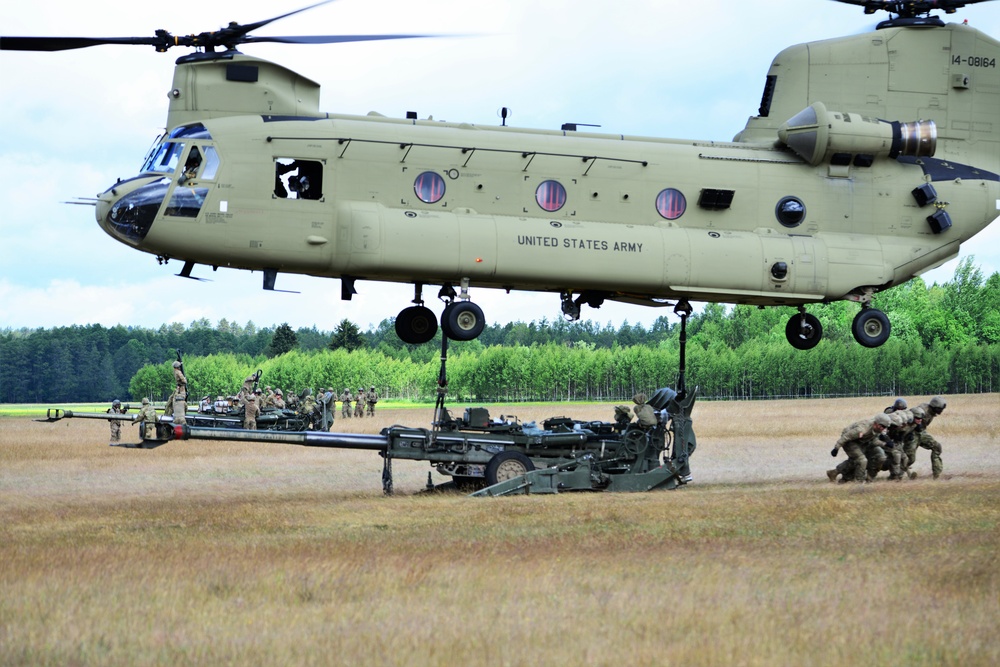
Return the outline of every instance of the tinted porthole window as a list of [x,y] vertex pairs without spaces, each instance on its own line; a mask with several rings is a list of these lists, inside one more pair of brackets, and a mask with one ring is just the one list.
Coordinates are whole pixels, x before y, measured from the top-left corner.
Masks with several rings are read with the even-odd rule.
[[789,196],[781,199],[776,206],[775,212],[777,219],[783,226],[790,227],[796,227],[804,221],[806,213],[806,208],[803,202],[796,197]]
[[656,199],[656,207],[659,214],[664,218],[668,220],[675,220],[681,217],[684,213],[686,209],[686,199],[680,191],[672,188],[661,190]]
[[541,183],[536,190],[536,200],[539,206],[545,211],[552,212],[559,210],[566,202],[567,196],[565,188],[559,182],[552,180],[548,180]]
[[422,172],[416,179],[414,185],[414,190],[416,195],[422,202],[430,204],[436,203],[442,199],[445,193],[445,183],[442,176],[434,172]]

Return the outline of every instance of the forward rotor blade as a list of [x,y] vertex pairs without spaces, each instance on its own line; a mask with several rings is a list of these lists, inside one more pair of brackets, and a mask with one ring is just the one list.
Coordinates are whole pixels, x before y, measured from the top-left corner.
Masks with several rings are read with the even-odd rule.
[[49,52],[84,48],[108,44],[127,45],[157,45],[162,41],[156,37],[108,38],[74,37],[0,37],[0,50],[32,51]]
[[242,43],[264,43],[268,42],[296,44],[314,44],[359,42],[404,39],[411,39],[435,37],[441,37],[441,35],[403,34],[387,34],[385,35],[338,35],[316,36],[264,36],[260,37],[248,36],[243,39]]

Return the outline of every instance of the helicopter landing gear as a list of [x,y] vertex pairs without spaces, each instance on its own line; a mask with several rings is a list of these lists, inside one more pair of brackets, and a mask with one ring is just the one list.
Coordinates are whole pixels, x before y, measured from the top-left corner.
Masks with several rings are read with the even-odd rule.
[[399,312],[395,321],[395,329],[398,336],[405,344],[421,344],[431,341],[437,332],[438,326],[436,316],[432,310],[423,305],[423,301],[421,297],[422,283],[416,283],[415,290],[414,306],[408,307]]
[[461,282],[460,293],[456,293],[451,284],[445,284],[439,292],[438,297],[447,304],[441,316],[441,328],[444,335],[448,338],[458,341],[468,341],[477,338],[482,332],[485,327],[485,317],[481,308],[470,300],[468,291],[469,279],[464,277]]
[[866,347],[871,348],[881,346],[889,338],[891,331],[891,325],[888,318],[882,311],[865,305],[855,317],[852,324],[852,332],[857,342]]
[[816,346],[822,337],[822,327],[818,318],[806,312],[804,307],[799,307],[799,314],[790,318],[786,326],[786,338],[793,347],[800,350],[808,350]]

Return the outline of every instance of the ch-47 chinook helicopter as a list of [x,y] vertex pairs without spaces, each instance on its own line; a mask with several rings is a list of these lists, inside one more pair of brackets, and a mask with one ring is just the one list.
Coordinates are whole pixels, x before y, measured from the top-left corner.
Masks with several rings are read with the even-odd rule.
[[[110,236],[141,251],[183,262],[182,276],[191,277],[196,264],[263,271],[265,289],[274,289],[278,272],[340,278],[342,299],[350,299],[360,279],[414,284],[414,300],[396,317],[396,331],[406,343],[426,343],[440,327],[448,339],[471,340],[484,329],[484,313],[472,298],[476,288],[558,293],[564,316],[578,319],[583,305],[598,307],[608,299],[656,307],[691,300],[799,308],[785,329],[794,347],[809,350],[822,338],[820,323],[807,306],[847,298],[862,306],[851,328],[860,344],[874,348],[889,338],[890,320],[872,305],[876,294],[956,257],[960,245],[997,218],[1000,195],[1000,42],[966,25],[945,23],[934,15],[985,0],[839,1],[892,15],[872,32],[793,46],[777,54],[768,72],[759,110],[731,143],[587,133],[570,126],[550,131],[320,112],[318,84],[279,65],[240,53],[236,47],[259,42],[306,44],[418,37],[422,35],[261,37],[248,34],[285,16],[186,37],[159,31],[149,38],[3,37],[0,50],[56,51],[106,44],[148,44],[160,51],[183,45],[197,50],[176,60],[165,133],[136,176],[113,184],[96,202],[97,221]],[[445,307],[440,320],[422,299],[426,286],[437,286]]]

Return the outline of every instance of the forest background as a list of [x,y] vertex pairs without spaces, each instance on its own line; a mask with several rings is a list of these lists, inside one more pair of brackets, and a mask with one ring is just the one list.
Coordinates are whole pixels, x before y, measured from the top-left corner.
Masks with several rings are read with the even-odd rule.
[[[261,384],[299,393],[305,388],[334,387],[337,392],[375,386],[385,400],[434,401],[440,368],[441,334],[425,345],[407,346],[396,337],[393,318],[365,332],[348,320],[342,320],[333,332],[282,325],[258,328],[252,321],[243,326],[223,319],[214,325],[207,320],[162,325],[157,329],[93,325],[38,329],[0,329],[0,403],[54,403],[167,398],[173,387],[171,363],[181,351],[192,398],[234,394],[247,376],[261,369]],[[854,342],[850,324],[859,306],[845,301],[808,308],[823,323],[824,339],[811,351],[797,351],[787,343],[783,329],[796,309],[707,304],[688,319],[687,384],[699,386],[702,398],[733,399],[874,395],[915,395],[1000,392],[1000,272],[985,278],[971,256],[960,262],[951,281],[928,286],[919,278],[877,295],[877,306],[889,316],[893,334],[883,346],[869,350]],[[487,326],[478,340],[449,343],[448,398],[484,402],[558,401],[562,400],[625,401],[637,392],[675,385],[678,377],[680,323],[663,315],[647,329],[640,325],[598,326],[592,321],[568,322],[561,320]]]

